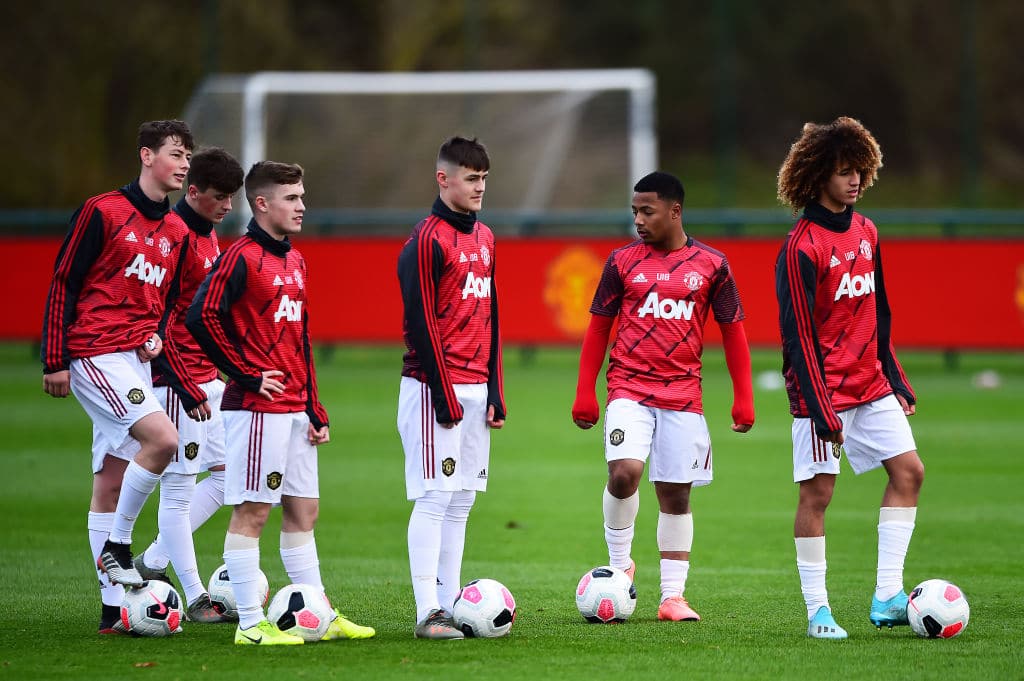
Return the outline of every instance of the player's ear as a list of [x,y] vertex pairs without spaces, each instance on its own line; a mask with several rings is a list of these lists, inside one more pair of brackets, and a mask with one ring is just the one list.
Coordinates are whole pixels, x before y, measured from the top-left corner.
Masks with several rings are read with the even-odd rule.
[[439,186],[446,189],[448,186],[449,178],[447,172],[444,168],[438,168],[436,172],[436,179]]
[[268,212],[269,209],[266,197],[262,195],[257,195],[253,203],[256,210],[263,213]]
[[154,154],[154,150],[148,147],[141,147],[139,151],[140,156],[140,160],[143,165],[147,167],[151,166]]

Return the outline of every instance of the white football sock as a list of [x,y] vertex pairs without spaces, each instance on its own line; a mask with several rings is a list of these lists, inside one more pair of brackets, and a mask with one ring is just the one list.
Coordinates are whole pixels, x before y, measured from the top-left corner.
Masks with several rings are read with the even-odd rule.
[[657,530],[657,543],[660,552],[690,552],[692,548],[693,536],[693,518],[692,513],[680,514],[669,514],[659,511]]
[[[196,485],[192,495],[189,509],[190,527],[192,534],[200,527],[218,510],[223,506],[224,494],[224,470],[213,471]],[[153,569],[164,570],[169,563],[170,559],[158,533],[153,543],[145,550],[143,558],[144,564]]]
[[660,559],[661,591],[661,601],[674,597],[681,596],[684,592],[690,564],[688,560],[664,559]]
[[882,507],[879,514],[878,535],[878,553],[876,587],[875,597],[882,601],[888,600],[903,590],[903,575],[905,559],[915,525],[916,515],[916,507]]
[[[659,511],[657,530],[657,544],[660,552],[691,552],[693,538],[693,513],[681,514],[669,514]],[[661,586],[661,601],[684,594],[690,564],[689,560],[671,559],[662,558],[660,562]]]
[[161,537],[159,533],[151,545],[146,549],[142,555],[144,564],[148,567],[157,570],[165,570],[170,561],[170,558],[161,542]]
[[186,475],[165,471],[160,484],[160,503],[158,515],[158,526],[160,530],[160,540],[162,548],[168,554],[182,588],[186,603],[191,604],[206,591],[199,575],[189,516],[190,502],[195,485],[195,475]]
[[432,611],[440,608],[437,585],[440,550],[443,521],[451,498],[452,492],[429,491],[424,495],[416,500],[410,518],[407,537],[412,583],[416,607],[417,622],[421,621]]
[[131,544],[134,525],[139,514],[146,501],[155,488],[161,476],[147,471],[133,460],[128,465],[124,474],[120,494],[110,535],[110,541],[123,544]]
[[443,521],[438,566],[438,599],[440,606],[448,612],[452,612],[454,602],[461,588],[461,564],[464,552],[466,531],[469,515],[476,498],[476,491],[460,491],[453,493]]
[[200,527],[218,510],[224,505],[224,488],[225,470],[215,470],[197,484],[192,499],[190,513],[191,529],[193,533]]
[[282,532],[280,536],[280,554],[286,571],[292,583],[299,584],[307,584],[315,587],[322,591],[324,590],[319,564],[318,555],[313,531],[303,532]]
[[809,620],[821,606],[829,607],[826,585],[826,578],[827,564],[825,558],[825,536],[818,537],[795,537],[798,570],[800,578],[801,586]]
[[92,558],[92,566],[97,571],[102,604],[113,606],[120,606],[124,595],[124,587],[119,584],[111,584],[105,572],[97,568],[97,561],[107,539],[113,524],[114,513],[105,513],[89,512],[87,525]]
[[228,533],[225,539],[225,548],[223,556],[230,578],[233,593],[238,607],[239,625],[240,629],[247,629],[260,623],[264,618],[260,592],[259,567],[260,556],[259,539],[236,534]]
[[619,499],[613,496],[605,486],[603,493],[603,504],[604,530],[609,556],[609,565],[622,569],[628,569],[631,564],[631,547],[634,534],[635,522],[639,507],[639,491],[625,499]]

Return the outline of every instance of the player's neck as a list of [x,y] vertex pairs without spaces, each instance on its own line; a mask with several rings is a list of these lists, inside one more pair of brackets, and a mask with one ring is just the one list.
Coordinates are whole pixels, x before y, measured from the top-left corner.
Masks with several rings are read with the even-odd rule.
[[141,173],[139,179],[139,186],[145,196],[149,199],[156,203],[160,203],[167,199],[168,193],[153,177],[145,173]]
[[675,233],[670,237],[663,241],[656,244],[650,244],[652,249],[662,252],[668,253],[679,250],[686,246],[688,238],[684,230],[680,229],[678,233]]

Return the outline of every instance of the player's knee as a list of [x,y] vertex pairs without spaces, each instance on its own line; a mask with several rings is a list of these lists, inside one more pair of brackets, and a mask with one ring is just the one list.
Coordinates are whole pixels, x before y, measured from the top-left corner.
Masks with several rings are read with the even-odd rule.
[[906,456],[907,460],[899,467],[897,478],[894,482],[902,489],[908,492],[917,493],[921,488],[923,484],[925,470],[923,463],[915,453],[911,453],[913,456]]
[[642,464],[637,470],[634,466],[620,465],[609,465],[608,491],[617,498],[622,499],[630,497],[637,491],[642,473]]

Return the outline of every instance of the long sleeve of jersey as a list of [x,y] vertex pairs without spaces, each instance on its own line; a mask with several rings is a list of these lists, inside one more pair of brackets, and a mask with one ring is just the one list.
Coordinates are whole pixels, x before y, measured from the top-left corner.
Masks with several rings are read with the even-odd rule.
[[842,430],[842,423],[831,403],[827,388],[823,356],[821,352],[813,315],[817,276],[816,268],[812,260],[790,241],[780,254],[776,267],[776,291],[779,304],[780,326],[785,359],[794,370],[811,418],[819,435]]
[[496,269],[496,259],[491,280],[491,345],[488,366],[488,404],[494,406],[494,419],[503,420],[508,416],[503,393],[503,367],[501,349],[498,310],[498,299],[494,273]]
[[203,350],[218,368],[247,391],[258,392],[262,384],[262,372],[253,370],[246,362],[239,351],[238,334],[231,320],[230,307],[240,297],[245,286],[247,275],[247,266],[240,249],[228,249],[216,262],[212,270],[200,287],[187,311],[185,324]]
[[405,309],[405,317],[409,340],[416,354],[431,390],[434,409],[439,423],[451,423],[463,419],[463,410],[455,395],[454,385],[445,364],[443,343],[436,311],[436,293],[441,277],[444,260],[442,246],[432,239],[418,235],[416,239],[415,248],[405,250],[400,258],[398,272]]
[[185,365],[175,340],[171,333],[173,325],[169,322],[175,313],[177,300],[180,295],[183,263],[189,251],[187,238],[181,249],[181,256],[166,298],[164,313],[157,330],[163,341],[163,349],[160,355],[151,360],[155,369],[180,398],[181,404],[185,411],[190,411],[207,399],[207,395],[194,381]]
[[303,311],[303,351],[308,375],[306,413],[314,427],[319,429],[329,424],[328,415],[319,398],[313,356],[311,340],[308,323],[308,313]]
[[44,373],[52,373],[70,368],[70,358],[67,346],[67,329],[74,320],[77,302],[87,273],[102,250],[104,241],[104,230],[102,214],[95,208],[93,199],[84,205],[72,216],[70,229],[57,256],[52,283],[46,300],[42,332],[41,355]]
[[735,425],[753,425],[755,418],[750,351],[742,320],[729,323],[720,323],[722,333],[725,358],[733,385],[734,397],[731,414]]
[[599,418],[600,409],[596,395],[596,382],[605,358],[610,337],[616,317],[592,313],[591,318],[582,343],[575,400],[572,409],[572,418],[596,423]]
[[888,301],[884,282],[881,251],[881,246],[876,243],[875,264],[875,280],[877,301],[876,306],[878,333],[878,356],[884,373],[894,391],[900,394],[911,404],[916,404],[916,396],[903,369],[896,356],[895,351],[891,338],[891,311]]

